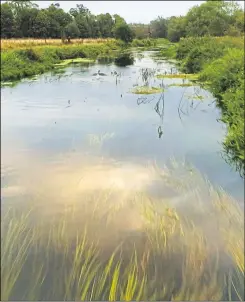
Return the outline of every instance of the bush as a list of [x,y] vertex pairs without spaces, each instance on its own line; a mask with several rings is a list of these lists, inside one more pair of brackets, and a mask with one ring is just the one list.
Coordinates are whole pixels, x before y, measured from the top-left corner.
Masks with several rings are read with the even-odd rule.
[[115,37],[118,39],[122,40],[123,42],[128,43],[132,42],[134,37],[134,33],[130,27],[126,24],[122,23],[124,24],[120,24],[115,30]]
[[125,66],[132,65],[134,62],[134,58],[132,54],[130,53],[124,53],[115,58],[115,64],[119,66]]
[[240,84],[240,80],[244,73],[244,52],[239,49],[229,49],[227,53],[220,58],[216,60],[209,64],[206,64],[205,67],[200,76],[200,80],[205,80],[210,82],[210,87],[212,91],[216,97],[221,97],[223,93],[229,89],[235,88]]

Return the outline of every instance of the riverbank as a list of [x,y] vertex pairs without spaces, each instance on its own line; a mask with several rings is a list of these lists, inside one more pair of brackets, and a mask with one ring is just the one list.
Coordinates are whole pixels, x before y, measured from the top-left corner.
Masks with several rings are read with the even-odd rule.
[[181,39],[179,43],[169,45],[169,47],[162,49],[160,55],[166,58],[178,60],[181,70],[186,73],[197,74],[200,81],[204,83],[206,87],[211,91],[216,98],[218,107],[222,109],[222,116],[221,120],[227,125],[227,134],[223,144],[227,154],[226,158],[244,177],[244,39],[241,37],[204,37],[200,38],[187,38]]
[[39,46],[37,47],[6,50],[1,52],[1,82],[8,81],[14,81],[22,79],[22,78],[32,76],[46,72],[54,68],[55,64],[59,63],[63,60],[79,58],[96,59],[100,55],[110,55],[121,47],[120,43],[114,41],[101,44],[96,43],[84,45],[83,44],[77,45],[76,44],[55,46]]
[[[103,41],[98,42],[94,40],[89,43],[76,43],[76,42],[69,44],[55,44],[54,42],[45,44],[40,44],[41,42],[33,43],[28,42],[15,43],[14,40],[9,40],[8,48],[6,40],[5,41],[5,46],[1,51],[1,82],[12,81],[17,81],[23,78],[32,76],[46,72],[54,68],[56,63],[57,64],[64,60],[81,58],[94,60],[100,56],[115,57],[116,52],[131,47],[150,47],[155,45],[155,41],[151,39],[139,40],[136,39],[130,44],[126,46],[123,42],[117,40]],[[16,44],[16,48],[12,47]]]

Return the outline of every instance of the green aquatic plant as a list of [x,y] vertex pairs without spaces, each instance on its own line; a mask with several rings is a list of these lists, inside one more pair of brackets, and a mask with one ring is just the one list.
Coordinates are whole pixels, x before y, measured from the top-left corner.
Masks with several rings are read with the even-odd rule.
[[169,84],[168,87],[193,87],[193,83],[171,83],[173,84]]
[[198,75],[196,74],[158,74],[156,77],[160,79],[164,78],[177,79],[181,79],[196,80],[198,79]]
[[96,60],[85,58],[78,58],[74,59],[68,59],[61,61],[63,62],[57,63],[56,62],[55,66],[66,66],[70,64],[81,63],[94,63],[95,61]]
[[138,86],[131,90],[131,93],[138,94],[150,94],[161,93],[163,90],[164,89],[160,87],[156,87],[142,86]]
[[119,66],[124,66],[133,65],[134,61],[134,57],[132,53],[125,52],[127,53],[118,54],[120,55],[116,56],[115,60],[115,64]]
[[[112,187],[111,194],[96,191],[89,195],[81,195],[82,204],[67,202],[63,212],[56,217],[46,219],[41,210],[44,206],[42,200],[29,211],[27,207],[15,205],[15,210],[8,204],[2,213],[1,276],[1,298],[6,301],[23,299],[42,300],[73,300],[85,301],[106,300],[113,301],[172,300],[243,300],[244,296],[244,239],[242,235],[244,223],[244,215],[239,205],[226,194],[217,190],[191,166],[173,161],[162,170],[156,166],[151,166],[151,171],[157,172],[164,185],[178,193],[179,201],[166,197],[160,199],[154,198],[143,192],[133,193],[116,209],[116,192]],[[116,236],[121,216],[123,222],[131,213],[134,221],[140,219],[141,224],[139,230],[126,232],[122,230]],[[228,270],[223,267],[221,260],[225,255],[229,256],[232,265]],[[106,224],[104,214],[114,212]],[[200,192],[204,190],[205,201],[200,202]],[[218,236],[216,240],[212,240],[213,236]],[[214,228],[217,223],[220,227]]]

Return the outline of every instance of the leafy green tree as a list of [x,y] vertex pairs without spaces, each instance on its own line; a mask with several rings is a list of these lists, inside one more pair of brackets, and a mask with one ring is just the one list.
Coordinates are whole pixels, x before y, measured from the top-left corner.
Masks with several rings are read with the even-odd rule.
[[90,35],[91,29],[90,31],[89,25],[88,18],[85,16],[81,14],[78,14],[75,19],[77,25],[80,33],[80,37],[82,38],[86,38],[90,37]]
[[16,19],[17,21],[18,30],[21,37],[34,37],[33,28],[34,23],[39,11],[37,8],[28,8],[26,7],[21,10]]
[[15,33],[15,22],[13,13],[11,7],[8,3],[3,3],[5,4],[1,4],[1,38],[9,38],[14,37]]
[[140,39],[144,39],[149,37],[149,26],[146,24],[131,24],[129,25],[132,30],[134,33],[135,38]]
[[202,36],[206,35],[217,36],[223,36],[227,32],[230,25],[232,25],[233,16],[236,11],[239,10],[239,6],[234,2],[219,0],[220,1],[208,1],[204,3],[199,6],[196,6],[189,10],[186,16],[187,26],[186,30],[188,36]]
[[166,38],[167,36],[167,20],[161,17],[159,17],[155,20],[151,21],[150,25],[151,29],[151,33],[153,38]]
[[47,38],[48,36],[50,24],[50,19],[47,13],[47,10],[41,9],[38,13],[37,18],[36,16],[35,22],[33,28],[34,33],[35,37],[42,38]]
[[120,24],[115,30],[115,36],[116,38],[121,40],[125,42],[125,43],[129,43],[133,41],[134,35],[134,34],[131,28],[126,24]]
[[112,37],[113,35],[114,20],[113,20],[112,16],[108,13],[106,14],[101,14],[97,16],[97,21],[100,29],[101,37],[106,38]]
[[66,37],[75,38],[79,37],[80,33],[80,31],[77,25],[75,20],[74,20],[65,27],[65,33]]
[[172,17],[168,20],[168,24],[167,37],[171,42],[177,42],[179,41],[181,37],[185,37],[186,35],[186,18],[182,16],[178,17]]
[[71,8],[69,12],[71,16],[73,16],[75,18],[79,15],[81,15],[86,16],[91,14],[89,10],[90,9],[87,9],[84,5],[80,4],[78,4],[77,3],[76,8]]

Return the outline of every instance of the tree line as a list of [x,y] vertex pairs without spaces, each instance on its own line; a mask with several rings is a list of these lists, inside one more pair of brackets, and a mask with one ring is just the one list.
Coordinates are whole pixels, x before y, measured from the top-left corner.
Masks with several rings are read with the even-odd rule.
[[179,41],[181,37],[222,36],[228,35],[237,36],[244,34],[244,13],[238,4],[233,1],[225,1],[221,0],[217,1],[209,0],[202,4],[191,8],[185,16],[175,16],[168,18],[159,17],[148,24],[127,24],[123,17],[119,16],[118,14],[112,15],[108,13],[96,15],[92,14],[84,5],[80,4],[66,12],[61,8],[59,3],[51,4],[48,8],[42,9],[30,1],[8,1],[1,4],[1,38],[96,38],[120,38],[126,42],[130,42],[134,37],[140,39],[151,37],[154,38],[166,38],[173,42]]

